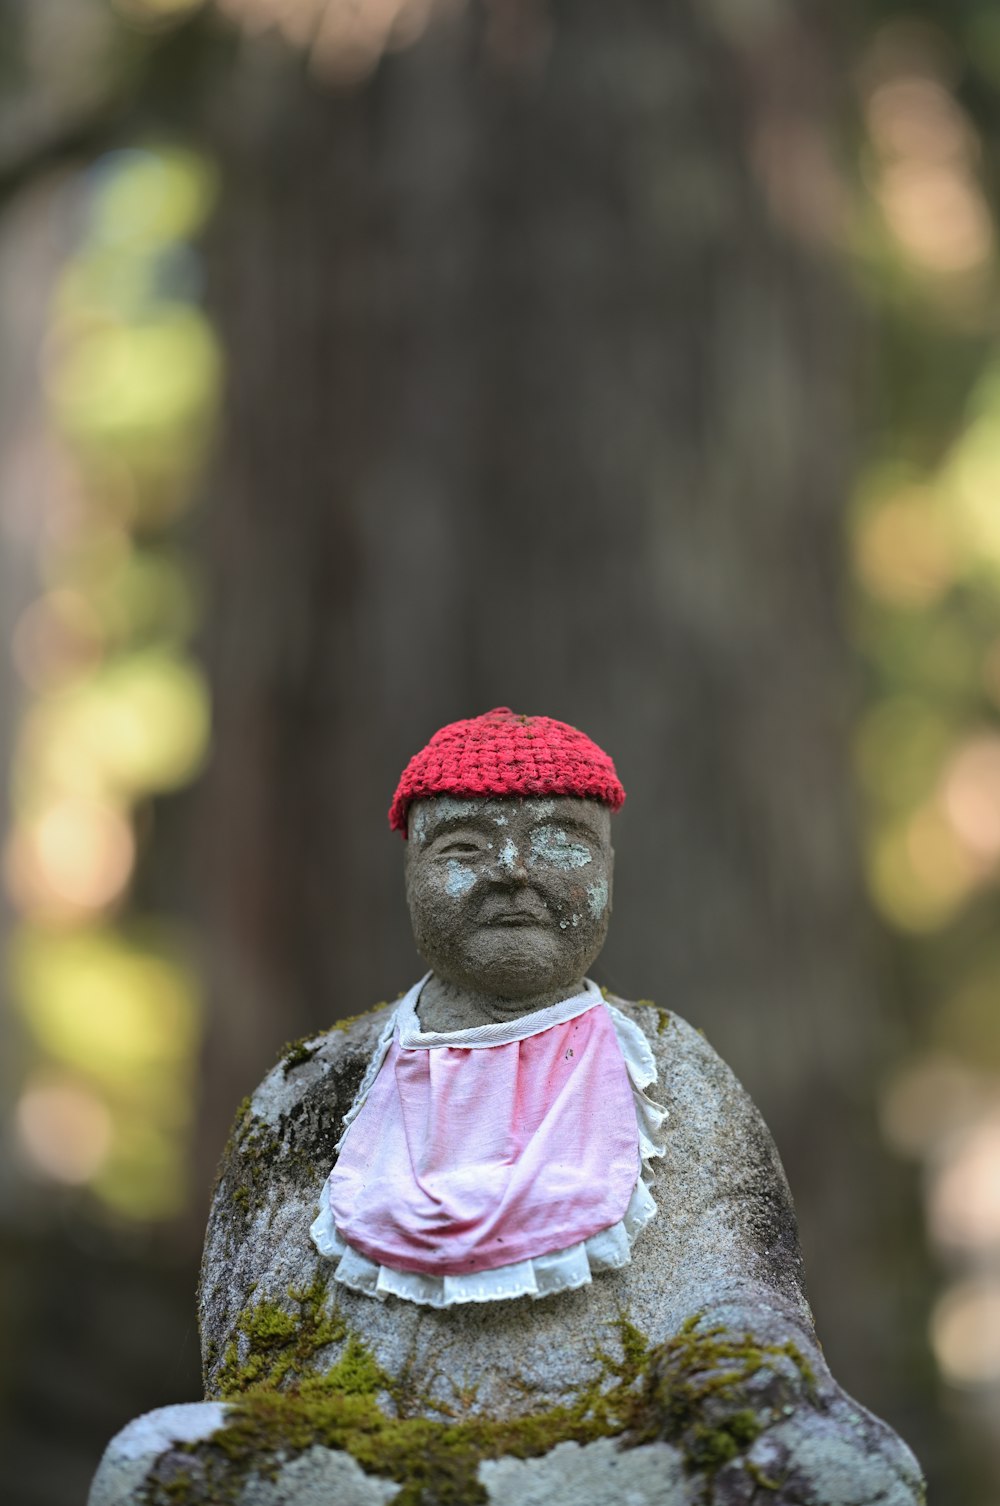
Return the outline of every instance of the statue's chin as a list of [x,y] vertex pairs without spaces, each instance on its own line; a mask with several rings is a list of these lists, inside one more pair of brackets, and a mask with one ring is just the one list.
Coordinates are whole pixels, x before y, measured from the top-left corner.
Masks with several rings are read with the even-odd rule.
[[558,996],[578,983],[592,958],[578,953],[567,957],[551,937],[528,928],[514,928],[478,937],[474,957],[440,959],[440,965],[435,965],[435,959],[428,958],[435,973],[443,980],[465,991],[498,999],[515,1001]]

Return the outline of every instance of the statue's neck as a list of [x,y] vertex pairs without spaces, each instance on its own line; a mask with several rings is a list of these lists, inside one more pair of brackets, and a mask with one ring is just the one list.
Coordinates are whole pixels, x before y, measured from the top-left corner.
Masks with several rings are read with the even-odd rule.
[[421,991],[417,1007],[418,1017],[422,1031],[446,1032],[475,1028],[486,1024],[508,1021],[535,1012],[584,992],[585,984],[582,978],[569,985],[525,998],[507,999],[490,994],[466,989],[443,980],[432,974]]

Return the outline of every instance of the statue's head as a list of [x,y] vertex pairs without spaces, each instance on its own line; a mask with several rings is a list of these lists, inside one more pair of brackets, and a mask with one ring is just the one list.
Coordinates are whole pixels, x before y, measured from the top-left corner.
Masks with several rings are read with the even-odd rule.
[[550,718],[518,716],[504,708],[442,728],[406,767],[390,811],[390,824],[406,838],[406,896],[418,951],[439,978],[462,989],[514,1000],[557,992],[580,981],[603,947],[611,912],[613,861],[609,820],[625,798],[610,757],[577,730]]

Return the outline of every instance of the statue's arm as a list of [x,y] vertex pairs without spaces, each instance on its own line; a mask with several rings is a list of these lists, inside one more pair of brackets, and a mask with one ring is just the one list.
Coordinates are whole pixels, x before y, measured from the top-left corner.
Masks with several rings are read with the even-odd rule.
[[375,1051],[391,1007],[382,1005],[364,1015],[288,1048],[238,1112],[222,1156],[208,1220],[199,1285],[199,1322],[206,1395],[213,1399],[226,1392],[227,1362],[239,1321],[251,1303],[265,1297],[287,1303],[293,1290],[307,1286],[324,1265],[309,1238],[309,1226],[317,1214],[320,1192],[333,1162],[345,1119]]
[[820,1348],[805,1292],[803,1267],[791,1194],[774,1142],[749,1094],[701,1035],[679,1018],[660,1016],[654,1045],[660,1080],[650,1092],[669,1108],[667,1150],[653,1192],[671,1231],[669,1298],[674,1341],[664,1346],[657,1360],[661,1393],[691,1399],[692,1448],[700,1435],[724,1454],[731,1449],[734,1469],[750,1466],[765,1479],[783,1482],[777,1501],[827,1499],[816,1491],[834,1487],[806,1477],[811,1469],[826,1483],[840,1470],[852,1481],[845,1503],[892,1502],[907,1506],[923,1499],[920,1469],[909,1450],[887,1426],[847,1395],[832,1377]]

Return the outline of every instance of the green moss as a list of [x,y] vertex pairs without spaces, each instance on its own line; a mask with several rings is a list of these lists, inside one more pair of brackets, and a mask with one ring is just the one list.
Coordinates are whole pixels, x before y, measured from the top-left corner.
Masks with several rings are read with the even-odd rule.
[[318,1275],[309,1288],[291,1288],[288,1295],[293,1311],[273,1301],[264,1301],[242,1313],[228,1347],[216,1381],[218,1394],[223,1399],[231,1399],[255,1387],[280,1388],[287,1380],[307,1374],[321,1350],[344,1341],[347,1336],[346,1326],[336,1310],[328,1315],[325,1310],[326,1283]]
[[767,1475],[763,1469],[757,1463],[747,1460],[744,1465],[744,1469],[748,1477],[752,1480],[754,1484],[765,1490],[778,1491],[784,1482]]
[[244,1233],[248,1230],[252,1216],[267,1205],[269,1193],[274,1187],[274,1167],[279,1160],[286,1175],[301,1182],[312,1180],[319,1187],[325,1174],[304,1146],[296,1146],[282,1134],[254,1115],[250,1099],[244,1099],[240,1106],[222,1159],[213,1202],[221,1198],[232,1207]]
[[233,1124],[235,1130],[251,1112],[251,1097],[245,1096],[238,1105],[235,1112]]
[[814,1374],[795,1343],[759,1344],[750,1333],[734,1334],[721,1325],[706,1327],[703,1317],[695,1315],[670,1339],[652,1351],[645,1387],[634,1414],[629,1441],[634,1444],[665,1440],[682,1450],[688,1470],[701,1470],[709,1479],[720,1467],[739,1457],[769,1425],[784,1414],[773,1406],[773,1398],[754,1398],[751,1382],[759,1375],[769,1383],[777,1377],[781,1401],[795,1402],[814,1391]]
[[[482,1459],[540,1456],[566,1440],[587,1443],[601,1437],[619,1437],[622,1448],[662,1439],[682,1449],[688,1469],[708,1479],[723,1465],[739,1457],[778,1415],[764,1402],[755,1411],[745,1385],[762,1370],[781,1371],[781,1360],[791,1363],[798,1389],[811,1384],[811,1372],[794,1344],[764,1345],[693,1317],[669,1340],[653,1348],[639,1328],[620,1316],[614,1353],[596,1352],[597,1378],[566,1403],[508,1420],[469,1415],[456,1420],[412,1414],[429,1406],[383,1372],[368,1347],[350,1331],[337,1309],[326,1310],[327,1285],[318,1277],[308,1289],[291,1289],[286,1303],[264,1301],[241,1316],[220,1373],[220,1393],[233,1404],[225,1426],[209,1439],[176,1448],[166,1460],[161,1479],[152,1473],[143,1498],[146,1506],[189,1501],[217,1506],[238,1500],[243,1483],[252,1472],[274,1477],[282,1461],[317,1444],[350,1453],[365,1471],[400,1483],[397,1506],[478,1506],[487,1499],[477,1474]],[[342,1352],[331,1369],[316,1371],[326,1349],[339,1344]],[[178,1471],[178,1455],[194,1456],[195,1472]]]
[[381,1391],[393,1392],[392,1382],[379,1367],[367,1346],[351,1333],[339,1362],[323,1377],[324,1388],[347,1395],[372,1396]]
[[642,1000],[641,1003],[654,1009],[657,1019],[656,1027],[658,1035],[662,1035],[670,1026],[672,1022],[672,1018],[669,1012],[660,1008],[648,1000]]
[[192,1475],[186,1471],[175,1475],[163,1488],[165,1497],[174,1506],[185,1506],[197,1500],[196,1491],[197,1483]]
[[688,1412],[697,1413],[700,1403],[713,1394],[728,1392],[752,1379],[759,1371],[783,1358],[791,1362],[806,1387],[811,1389],[814,1384],[812,1372],[797,1346],[790,1342],[779,1345],[757,1343],[751,1334],[734,1335],[721,1324],[706,1328],[701,1313],[686,1320],[677,1333],[657,1348],[652,1400],[661,1414],[682,1428]]
[[285,1047],[279,1060],[286,1078],[296,1068],[313,1059],[319,1050],[321,1043],[309,1044],[317,1039],[313,1036],[300,1038]]
[[714,1470],[735,1458],[758,1437],[764,1426],[750,1409],[744,1409],[727,1416],[716,1428],[700,1424],[693,1427],[687,1455],[690,1464],[698,1468]]

